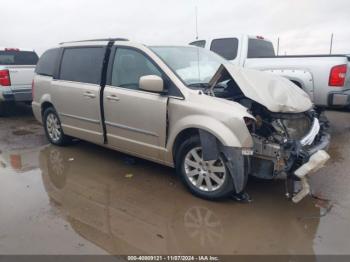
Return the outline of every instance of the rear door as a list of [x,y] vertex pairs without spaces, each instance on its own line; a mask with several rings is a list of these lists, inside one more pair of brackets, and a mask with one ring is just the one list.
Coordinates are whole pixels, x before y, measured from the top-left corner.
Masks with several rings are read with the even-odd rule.
[[103,143],[103,136],[100,112],[100,86],[103,63],[106,47],[104,46],[85,46],[81,47],[70,47],[64,48],[61,60],[59,73],[57,79],[53,79],[52,84],[52,99],[59,114],[62,124],[63,129],[65,133],[82,139],[96,143]]
[[38,61],[38,57],[35,52],[31,51],[21,51],[17,49],[10,49],[8,50],[0,51],[0,65],[5,65],[9,71],[10,75],[11,84],[10,89],[18,91],[21,89],[31,89],[31,85],[34,74],[35,65],[36,65]]
[[109,84],[105,87],[103,100],[104,106],[104,112],[107,135],[108,144],[123,151],[143,156],[147,158],[156,159],[161,158],[165,147],[167,104],[167,97],[161,94],[144,91],[139,89],[139,80],[141,76],[148,75],[155,75],[162,76],[161,72],[156,66],[153,61],[140,51],[135,49],[124,47],[118,47],[115,52],[112,52],[112,62]]

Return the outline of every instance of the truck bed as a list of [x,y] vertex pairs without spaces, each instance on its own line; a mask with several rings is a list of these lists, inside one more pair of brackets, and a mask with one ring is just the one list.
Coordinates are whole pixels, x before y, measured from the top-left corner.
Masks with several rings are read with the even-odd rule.
[[[298,70],[302,72],[309,73],[310,77],[309,81],[312,88],[310,91],[315,104],[321,106],[329,106],[328,95],[333,92],[341,92],[350,89],[350,63],[349,57],[342,55],[294,55],[290,56],[280,56],[257,58],[246,58],[244,66],[246,67],[270,72],[278,71],[279,74],[283,74],[283,70],[287,70],[291,73]],[[331,70],[334,66],[346,64],[348,68],[347,72],[345,85],[341,87],[335,86],[329,86],[329,79]],[[294,82],[298,82],[296,79]]]

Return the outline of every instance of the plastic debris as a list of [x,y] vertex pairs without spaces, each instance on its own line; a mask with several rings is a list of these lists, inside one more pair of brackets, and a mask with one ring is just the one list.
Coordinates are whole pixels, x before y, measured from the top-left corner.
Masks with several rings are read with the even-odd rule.
[[125,177],[128,178],[132,178],[133,176],[133,174],[126,174]]

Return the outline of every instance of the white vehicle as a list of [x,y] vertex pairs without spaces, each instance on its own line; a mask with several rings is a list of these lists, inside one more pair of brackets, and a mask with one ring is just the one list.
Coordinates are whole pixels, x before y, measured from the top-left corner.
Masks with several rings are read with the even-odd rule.
[[217,53],[226,59],[237,65],[269,72],[283,76],[289,79],[306,92],[310,97],[314,104],[320,107],[340,107],[349,106],[350,102],[350,57],[345,55],[314,55],[276,56],[272,43],[260,36],[237,35],[237,36],[221,37],[194,41],[189,44],[209,49]]
[[32,100],[32,92],[31,85],[34,74],[34,71],[38,58],[37,54],[32,50],[27,49],[9,48],[0,48],[0,116],[5,115],[11,110],[11,106],[16,102],[25,102],[30,103]]

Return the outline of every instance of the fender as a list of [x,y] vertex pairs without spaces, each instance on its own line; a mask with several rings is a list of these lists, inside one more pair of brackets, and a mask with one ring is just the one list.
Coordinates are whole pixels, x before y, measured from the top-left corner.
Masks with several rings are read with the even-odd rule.
[[235,130],[233,130],[226,125],[222,122],[210,116],[196,115],[189,115],[176,122],[176,125],[170,128],[171,132],[169,135],[168,143],[167,146],[168,152],[172,152],[173,145],[178,134],[184,130],[191,128],[194,128],[206,131],[216,137],[220,141],[223,146],[234,147],[234,148],[251,147],[253,146],[253,141],[251,136],[243,120],[239,121],[243,124],[235,126]]
[[51,104],[52,104],[51,97],[51,95],[49,94],[45,94],[40,98],[39,102],[37,102],[33,100],[32,105],[32,110],[35,117],[41,124],[42,122],[42,105],[47,102]]
[[46,93],[47,94],[42,95],[39,102],[40,103],[40,107],[43,103],[48,102],[52,104],[51,95]]

